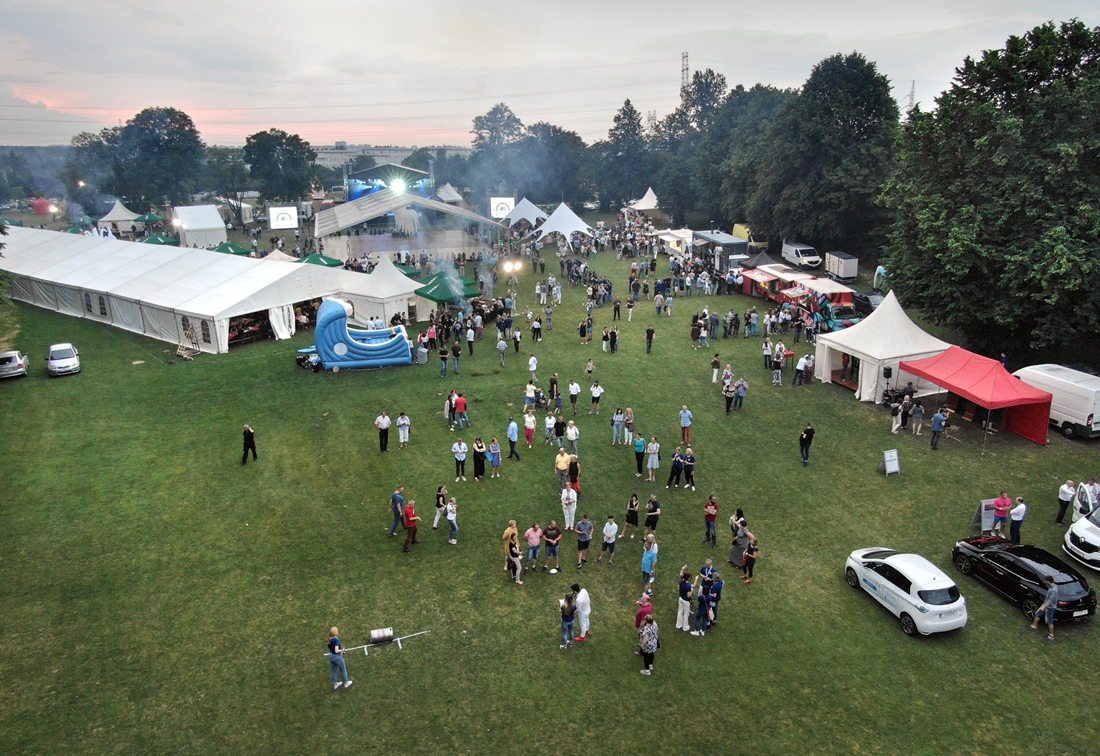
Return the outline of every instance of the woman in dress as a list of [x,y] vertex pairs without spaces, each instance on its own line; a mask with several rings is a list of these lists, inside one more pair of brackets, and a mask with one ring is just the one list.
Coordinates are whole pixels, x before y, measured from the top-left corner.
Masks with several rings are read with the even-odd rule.
[[480,482],[480,480],[485,474],[485,465],[487,454],[487,446],[480,437],[477,437],[473,443],[474,465],[474,478],[475,482]]
[[580,338],[580,342],[583,344],[587,343],[587,320],[582,320],[578,327],[578,331]]
[[645,459],[646,443],[644,437],[638,432],[634,437],[634,445],[637,469],[636,477],[641,477],[643,474],[643,470]]
[[655,474],[660,465],[659,456],[660,446],[655,435],[651,440],[646,449],[648,456],[648,461],[647,465],[648,471],[648,482],[656,482]]
[[750,541],[750,534],[742,511],[739,507],[730,519],[730,524],[732,536],[732,547],[728,561],[738,568],[743,568],[746,549]]
[[613,431],[612,446],[624,440],[624,424],[625,416],[622,408],[616,408],[612,418],[612,425]]
[[683,456],[681,447],[676,447],[675,451],[671,459],[670,472],[666,485],[666,489],[670,489],[674,481],[677,488],[680,486],[680,481],[683,470]]
[[632,408],[628,407],[625,410],[623,424],[626,432],[624,436],[623,445],[633,444],[635,425],[635,417]]
[[689,446],[682,456],[682,460],[684,471],[685,488],[690,485],[692,491],[695,491],[695,471],[696,459],[691,448]]
[[624,528],[622,536],[626,536],[627,529],[633,526],[633,530],[630,536],[631,540],[634,540],[638,525],[638,514],[640,505],[640,501],[637,493],[633,493],[629,501]]
[[491,477],[500,478],[500,468],[502,459],[500,446],[498,440],[494,436],[491,440],[488,450],[488,454],[492,469]]

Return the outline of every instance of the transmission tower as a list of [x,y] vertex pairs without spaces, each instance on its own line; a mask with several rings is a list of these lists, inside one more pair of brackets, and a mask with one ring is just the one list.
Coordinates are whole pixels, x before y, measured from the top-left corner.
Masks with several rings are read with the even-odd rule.
[[655,133],[657,124],[657,116],[655,110],[647,111],[646,125],[648,133]]
[[915,105],[915,80],[913,80],[910,91],[907,98],[906,112],[910,111]]
[[682,89],[686,89],[690,84],[690,76],[688,56],[688,52],[682,52],[681,79],[681,85]]

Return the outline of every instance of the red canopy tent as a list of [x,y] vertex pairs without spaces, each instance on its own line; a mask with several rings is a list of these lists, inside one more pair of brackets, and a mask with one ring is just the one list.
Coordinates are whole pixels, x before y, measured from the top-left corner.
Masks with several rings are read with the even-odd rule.
[[1009,373],[1000,362],[968,351],[952,345],[947,351],[935,356],[913,361],[900,362],[900,370],[926,379],[988,410],[1004,409],[1004,429],[1046,446],[1052,394],[1030,386]]
[[43,197],[40,197],[34,201],[32,205],[33,210],[36,215],[45,215],[50,213],[51,201]]

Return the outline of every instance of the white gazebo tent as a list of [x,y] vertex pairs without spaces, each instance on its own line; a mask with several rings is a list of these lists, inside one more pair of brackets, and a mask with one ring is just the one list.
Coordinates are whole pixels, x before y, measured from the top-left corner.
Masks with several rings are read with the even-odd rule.
[[136,224],[131,221],[140,215],[127,209],[120,200],[116,200],[110,211],[103,217],[98,220],[96,225],[100,228],[110,229],[113,222],[116,224],[120,232],[132,232]]
[[460,192],[447,182],[444,186],[437,190],[436,197],[444,203],[453,204],[461,202],[463,198]]
[[540,239],[545,238],[548,234],[556,232],[562,234],[567,241],[573,232],[578,232],[590,236],[594,235],[593,229],[579,218],[565,203],[561,203],[558,207],[533,233]]
[[200,248],[212,247],[227,241],[225,222],[216,205],[176,206],[172,211],[172,224],[178,228],[181,248],[196,246]]
[[416,290],[424,285],[401,273],[387,254],[383,255],[371,274],[353,273],[356,278],[347,280],[347,288],[341,290],[339,297],[353,305],[353,320],[364,324],[368,318],[380,317],[388,323],[392,316],[399,313],[411,318],[414,307],[417,319],[424,320],[427,313],[435,307],[434,303],[416,295]]
[[540,209],[525,197],[502,219],[509,227],[522,220],[526,220],[533,228],[541,221],[546,219],[550,216]]
[[[843,354],[847,353],[861,360],[858,384],[855,395],[861,401],[879,401],[888,385],[894,386],[913,381],[918,395],[938,392],[940,388],[930,385],[923,389],[918,377],[899,372],[899,363],[905,360],[916,360],[941,354],[952,346],[922,330],[905,314],[894,293],[890,292],[876,310],[864,320],[846,329],[817,337],[815,364],[815,377],[822,383],[832,383],[833,372],[841,368]],[[891,367],[892,379],[886,380],[883,370]]]
[[628,205],[630,209],[643,212],[649,210],[658,210],[658,200],[651,186],[642,198]]

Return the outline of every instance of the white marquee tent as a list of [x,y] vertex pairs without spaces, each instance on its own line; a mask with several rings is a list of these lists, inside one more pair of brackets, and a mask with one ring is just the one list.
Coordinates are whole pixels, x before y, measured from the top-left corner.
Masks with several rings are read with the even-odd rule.
[[353,320],[364,322],[369,317],[380,317],[387,322],[396,312],[408,316],[414,307],[419,320],[424,318],[436,305],[429,300],[419,297],[415,292],[424,285],[401,273],[388,255],[382,255],[380,261],[369,275],[355,273],[361,280],[351,281],[356,285],[343,292],[340,297],[353,305]]
[[[289,338],[294,332],[293,306],[297,303],[333,295],[359,302],[363,311],[354,314],[361,323],[369,314],[388,318],[387,297],[373,294],[372,276],[320,266],[272,262],[202,250],[153,245],[34,229],[10,228],[0,268],[12,274],[11,297],[72,316],[84,317],[175,344],[183,343],[185,329],[190,326],[202,351],[212,353],[228,352],[229,318],[266,310],[277,338]],[[392,300],[393,289],[382,291]]]
[[99,228],[111,229],[112,223],[117,223],[120,232],[126,232],[133,231],[135,224],[131,221],[139,216],[125,207],[120,200],[116,200],[110,211],[96,223]]
[[444,186],[437,190],[436,197],[441,201],[447,203],[460,203],[463,199],[462,194],[449,183],[445,183]]
[[558,232],[568,239],[573,232],[578,232],[591,236],[595,235],[593,229],[579,218],[565,203],[561,203],[558,207],[533,233],[541,240],[551,233]]
[[542,220],[548,219],[549,215],[535,205],[525,197],[501,220],[509,226],[514,225],[521,220],[526,220],[533,228]]
[[191,247],[195,245],[200,248],[217,245],[227,241],[225,222],[215,205],[178,206],[173,208],[172,215],[173,226],[179,220],[180,247]]
[[646,211],[658,209],[658,200],[652,187],[649,187],[646,193],[641,199],[629,204],[628,208],[638,211]]
[[[939,392],[939,388],[930,385],[923,389],[917,376],[899,372],[898,364],[904,360],[915,360],[940,354],[952,346],[920,329],[904,312],[894,293],[890,292],[876,310],[864,320],[849,328],[817,337],[815,365],[815,378],[824,383],[832,383],[832,372],[841,368],[844,352],[861,360],[856,398],[862,401],[880,401],[887,384],[904,386],[906,382],[913,381],[918,395]],[[888,382],[883,373],[885,367],[891,367],[893,376]]]

